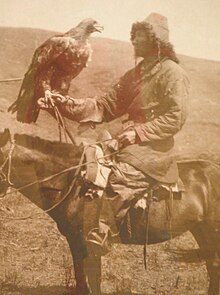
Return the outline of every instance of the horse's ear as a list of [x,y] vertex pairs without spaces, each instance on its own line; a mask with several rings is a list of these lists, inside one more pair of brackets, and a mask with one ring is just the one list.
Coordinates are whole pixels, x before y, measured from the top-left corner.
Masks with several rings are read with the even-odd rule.
[[10,131],[8,128],[5,128],[3,132],[0,133],[0,147],[1,147],[5,146],[8,141],[9,141],[11,136]]

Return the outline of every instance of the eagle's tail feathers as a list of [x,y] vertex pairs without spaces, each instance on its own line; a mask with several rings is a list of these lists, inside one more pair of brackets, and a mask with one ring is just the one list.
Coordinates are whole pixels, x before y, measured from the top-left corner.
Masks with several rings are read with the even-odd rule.
[[37,106],[35,99],[35,77],[36,71],[30,70],[29,70],[25,75],[16,101],[9,107],[8,111],[13,113],[17,112],[17,120],[23,123],[29,123],[36,122],[39,113],[39,109]]
[[17,110],[17,99],[14,103],[9,106],[8,111],[9,112],[13,113],[12,114],[16,112]]

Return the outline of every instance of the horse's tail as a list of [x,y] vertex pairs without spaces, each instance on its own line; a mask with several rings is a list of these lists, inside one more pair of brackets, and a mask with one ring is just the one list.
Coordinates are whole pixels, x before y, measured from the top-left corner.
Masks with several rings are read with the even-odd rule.
[[206,182],[207,192],[207,213],[210,218],[211,216],[211,220],[215,222],[218,220],[218,224],[220,221],[220,165],[216,163],[210,162],[206,162],[208,163],[204,169],[204,174]]
[[218,163],[212,163],[212,169],[211,167],[210,172],[209,177],[210,175],[211,188],[213,195],[213,197],[220,200],[220,164]]

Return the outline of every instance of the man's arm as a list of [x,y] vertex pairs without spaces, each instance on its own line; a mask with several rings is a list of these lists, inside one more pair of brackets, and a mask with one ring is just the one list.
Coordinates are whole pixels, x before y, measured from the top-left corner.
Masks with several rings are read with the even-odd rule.
[[[62,97],[60,95],[52,94],[52,97],[55,103],[58,107],[62,115],[63,115],[71,120],[81,122],[98,122],[109,121],[121,115],[126,112],[127,103],[121,104],[124,91],[124,80],[122,77],[119,82],[112,87],[107,93],[99,97],[91,98],[83,98],[78,99],[72,98],[68,96]],[[48,109],[47,102],[42,98],[37,102],[41,108]]]
[[53,113],[53,105],[55,105],[58,109],[62,116],[64,116],[73,121],[81,122],[90,122],[99,123],[103,121],[103,112],[102,108],[99,108],[97,103],[96,98],[91,98],[75,99],[69,96],[63,96],[59,94],[51,93],[52,101],[52,105],[45,97],[41,97],[38,101],[38,104],[41,109],[46,109],[49,113]]

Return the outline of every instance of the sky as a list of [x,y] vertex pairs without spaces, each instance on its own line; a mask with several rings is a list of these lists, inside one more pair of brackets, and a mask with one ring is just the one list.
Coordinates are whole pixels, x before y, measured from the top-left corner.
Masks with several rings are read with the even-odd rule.
[[[105,27],[104,31],[100,37],[122,40],[130,42],[130,30],[133,22],[144,20],[150,13],[155,12],[165,15],[168,19],[170,34],[170,41],[175,47],[177,53],[190,56],[220,61],[220,36],[219,32],[220,24],[220,0],[0,0],[0,26],[15,27],[29,27],[64,32],[75,26],[84,18],[91,17],[95,19]],[[99,37],[97,32],[94,36]]]

